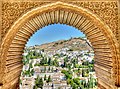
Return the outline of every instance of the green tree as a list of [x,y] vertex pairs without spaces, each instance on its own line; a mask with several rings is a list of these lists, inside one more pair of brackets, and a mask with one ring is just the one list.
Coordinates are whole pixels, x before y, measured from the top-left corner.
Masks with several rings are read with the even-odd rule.
[[47,81],[47,83],[52,81],[50,74]]
[[61,73],[65,74],[66,79],[72,79],[72,72],[70,71],[62,70]]
[[31,68],[33,68],[32,63],[30,63],[29,66]]
[[43,56],[40,62],[40,64],[44,66],[46,62],[45,56],[44,58]]
[[46,75],[45,73],[44,80],[46,80]]
[[48,64],[47,60],[47,56],[45,59],[45,63],[43,64]]
[[51,72],[54,72],[54,70],[52,66]]
[[50,67],[49,65],[48,71],[50,72]]
[[89,86],[89,88],[93,88],[94,83],[93,80],[92,75],[90,75]]
[[38,75],[35,81],[35,86],[37,86],[39,88],[43,89],[43,82],[42,77],[41,79]]
[[67,79],[67,84],[70,84],[71,80],[72,79]]
[[82,73],[82,69],[78,68],[78,74],[81,75]]
[[57,67],[59,66],[59,63],[56,58],[53,62],[53,65]]
[[58,89],[61,89],[61,87],[58,87]]
[[67,67],[68,58],[66,58],[68,57],[64,58],[64,67]]
[[91,63],[92,64],[94,64],[94,58]]
[[82,69],[82,77],[85,77],[85,71],[86,70]]
[[73,79],[74,83],[76,83],[79,87],[80,85],[80,79],[79,78],[75,78]]
[[35,84],[33,88],[34,89],[38,89],[38,88]]
[[38,87],[42,89],[43,89],[43,81],[41,77],[39,81],[39,86]]
[[30,51],[27,56],[26,54],[26,59],[31,59],[29,58],[33,55],[30,54]]
[[74,82],[72,78],[70,81],[70,85],[73,87],[74,86]]
[[31,74],[33,77],[34,73],[34,69],[31,70]]
[[69,63],[67,64],[66,65],[69,70],[71,70],[71,63]]
[[44,74],[46,71],[46,66],[44,66]]
[[72,85],[72,89],[78,89],[78,87],[75,83]]
[[65,70],[63,70],[60,72],[66,74],[68,72]]
[[22,80],[20,78],[19,82],[22,86]]
[[52,61],[50,57],[48,60],[48,65],[52,65]]

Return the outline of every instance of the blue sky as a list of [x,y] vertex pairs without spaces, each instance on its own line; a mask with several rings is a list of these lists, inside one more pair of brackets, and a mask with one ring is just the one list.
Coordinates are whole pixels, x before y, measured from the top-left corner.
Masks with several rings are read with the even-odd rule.
[[38,45],[51,42],[61,40],[67,39],[66,40],[71,38],[72,37],[81,37],[86,36],[84,34],[77,29],[71,26],[63,24],[53,24],[51,25],[46,26],[41,29],[39,29],[35,34],[34,33],[32,37],[31,35],[31,37],[27,43],[26,46],[31,46]]

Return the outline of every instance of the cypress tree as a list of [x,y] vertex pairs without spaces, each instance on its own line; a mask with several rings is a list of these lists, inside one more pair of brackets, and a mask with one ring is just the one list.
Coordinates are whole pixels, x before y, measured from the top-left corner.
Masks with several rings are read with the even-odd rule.
[[44,82],[46,79],[46,74],[44,77]]

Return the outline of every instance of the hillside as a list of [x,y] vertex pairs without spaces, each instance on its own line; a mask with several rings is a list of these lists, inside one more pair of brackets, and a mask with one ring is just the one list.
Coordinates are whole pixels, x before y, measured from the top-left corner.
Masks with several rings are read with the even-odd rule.
[[52,51],[57,50],[62,48],[66,48],[66,47],[73,50],[92,50],[90,43],[85,39],[79,38],[72,38],[68,40],[61,40],[53,42],[40,45],[32,46],[29,47],[29,49],[34,49],[32,48],[40,49],[44,49],[46,51]]

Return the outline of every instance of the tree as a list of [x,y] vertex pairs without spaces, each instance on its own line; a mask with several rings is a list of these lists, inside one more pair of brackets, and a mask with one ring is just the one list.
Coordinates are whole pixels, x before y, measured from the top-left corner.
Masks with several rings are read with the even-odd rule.
[[78,74],[81,75],[82,73],[82,71],[79,67],[78,69]]
[[30,55],[29,54],[26,56],[24,56],[24,59],[22,61],[24,65],[29,64]]
[[50,67],[49,65],[48,71],[50,72]]
[[63,70],[61,71],[64,75],[65,74],[66,79],[72,79],[72,72],[70,71]]
[[47,63],[47,58],[42,56],[42,58],[40,62],[40,65],[44,65],[45,66],[48,62]]
[[30,63],[29,66],[31,68],[33,68],[32,63]]
[[52,65],[52,61],[50,57],[48,60],[48,65]]
[[87,86],[85,79],[83,83],[84,88],[88,87]]
[[46,80],[46,75],[45,73],[44,80]]
[[52,81],[50,74],[47,81],[47,83]]
[[34,69],[31,70],[31,74],[33,77],[34,73]]
[[96,87],[97,85],[97,80],[95,78],[95,82],[94,83]]
[[35,81],[35,89],[36,89],[36,86],[39,88],[43,89],[43,82],[42,77],[41,79],[38,75]]
[[51,72],[54,72],[54,70],[52,66]]
[[67,79],[70,78],[68,79],[72,79],[72,75],[67,73],[66,76]]
[[70,71],[71,69],[71,64],[69,63],[68,62],[67,67]]
[[94,58],[91,62],[91,64],[94,64]]
[[38,88],[35,84],[33,88],[34,89],[38,89]]
[[66,74],[68,72],[65,70],[63,70],[60,72]]
[[70,84],[71,80],[72,79],[67,79],[67,84]]
[[33,57],[39,58],[38,57],[40,56],[40,52],[39,54],[36,50],[34,51],[33,52]]
[[82,69],[82,77],[85,77],[85,71],[86,70]]
[[67,67],[68,57],[67,57],[65,58],[64,59],[64,67]]
[[38,87],[42,89],[43,89],[43,81],[41,77],[39,81],[39,86]]
[[44,66],[44,74],[46,71],[46,66]]
[[19,82],[22,86],[22,80],[20,78]]
[[75,83],[72,85],[72,89],[78,89],[78,87]]
[[80,79],[79,78],[75,78],[73,79],[74,83],[76,83],[79,87],[80,85]]
[[89,88],[93,88],[93,80],[92,75],[90,75],[89,86]]
[[70,84],[73,88],[74,83],[73,79],[70,80]]
[[58,89],[61,89],[61,87],[58,87]]
[[45,59],[45,64],[49,63],[47,61],[47,56]]
[[59,66],[59,63],[56,58],[53,62],[53,65],[57,67]]
[[29,58],[33,55],[30,54],[30,51],[27,56],[26,54],[26,59],[31,59]]

